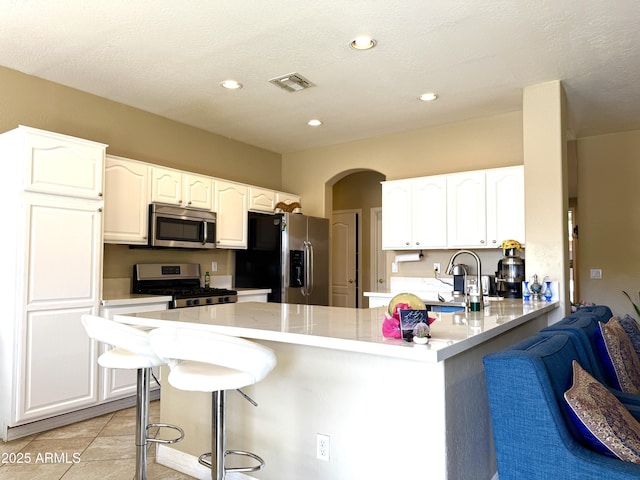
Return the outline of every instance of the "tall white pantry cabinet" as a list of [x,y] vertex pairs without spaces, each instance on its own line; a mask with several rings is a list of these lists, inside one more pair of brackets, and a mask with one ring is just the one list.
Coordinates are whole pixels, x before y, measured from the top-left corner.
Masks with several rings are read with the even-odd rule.
[[103,176],[106,145],[22,126],[0,135],[0,157],[5,174],[0,195],[5,206],[4,227],[0,240],[4,254],[2,277],[3,312],[0,331],[0,437],[6,438],[10,428],[95,404],[99,400],[95,344],[84,331],[80,319],[84,313],[99,313],[102,271],[102,232]]

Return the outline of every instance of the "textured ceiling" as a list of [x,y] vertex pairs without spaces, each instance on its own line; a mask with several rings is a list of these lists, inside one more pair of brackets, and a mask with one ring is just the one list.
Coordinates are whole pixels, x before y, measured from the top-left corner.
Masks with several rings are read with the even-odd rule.
[[[329,0],[314,2],[302,0],[247,1],[243,0],[109,0],[0,0],[0,65],[52,81],[277,152],[288,152],[518,110],[523,87],[553,80],[563,80],[568,97],[572,135],[579,137],[640,128],[640,27],[640,1],[634,0]],[[292,72],[300,73],[318,86],[291,94],[270,84],[268,79]],[[359,34],[370,34],[379,42],[375,49],[364,52],[351,49],[347,44]],[[242,90],[226,91],[217,84],[230,77],[245,84]],[[440,99],[432,103],[417,102],[417,95],[429,91],[438,92]],[[325,124],[312,129],[305,124],[311,118],[321,118]]]

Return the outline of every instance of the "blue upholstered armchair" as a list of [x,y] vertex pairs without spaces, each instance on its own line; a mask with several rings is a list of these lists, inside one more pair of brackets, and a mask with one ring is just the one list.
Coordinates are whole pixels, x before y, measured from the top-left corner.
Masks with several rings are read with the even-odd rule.
[[[578,436],[574,424],[569,419],[568,407],[562,395],[572,384],[572,360],[585,361],[584,356],[579,353],[569,335],[561,331],[554,335],[536,335],[508,349],[486,356],[484,362],[498,470],[499,480],[567,480],[640,479],[640,465],[635,464],[597,453],[583,446],[575,440]],[[637,419],[640,415],[640,409],[631,405],[630,409]]]

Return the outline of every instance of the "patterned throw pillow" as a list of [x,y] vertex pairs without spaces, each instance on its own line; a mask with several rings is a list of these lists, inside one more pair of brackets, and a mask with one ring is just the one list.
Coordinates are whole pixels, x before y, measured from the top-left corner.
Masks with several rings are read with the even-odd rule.
[[569,412],[581,436],[579,442],[600,453],[633,463],[640,464],[640,425],[623,405],[609,390],[590,375],[574,360],[573,365],[573,383],[570,389],[564,393],[564,397],[569,407]]
[[633,345],[634,349],[640,358],[640,327],[635,319],[628,314],[623,317],[617,319],[629,337]]
[[610,385],[624,392],[634,394],[640,394],[640,360],[629,338],[617,319],[613,318],[605,324],[599,322],[595,335],[597,352]]

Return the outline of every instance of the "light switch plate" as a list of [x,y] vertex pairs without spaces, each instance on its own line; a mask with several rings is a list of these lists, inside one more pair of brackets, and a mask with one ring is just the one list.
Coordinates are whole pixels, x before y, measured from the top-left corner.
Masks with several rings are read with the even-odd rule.
[[590,279],[602,279],[602,269],[590,269]]

